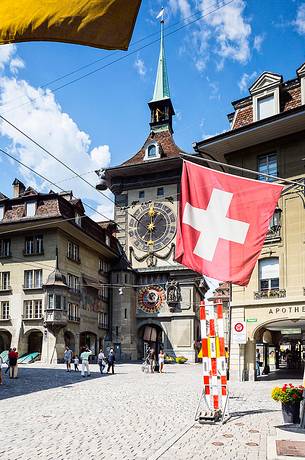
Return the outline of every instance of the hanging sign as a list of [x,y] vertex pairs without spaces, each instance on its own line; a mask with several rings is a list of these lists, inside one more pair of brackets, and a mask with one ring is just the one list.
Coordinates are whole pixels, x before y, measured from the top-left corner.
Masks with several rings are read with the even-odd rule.
[[244,321],[235,321],[237,322],[233,322],[232,331],[232,339],[234,343],[241,344],[246,344],[247,340],[246,327],[246,322]]

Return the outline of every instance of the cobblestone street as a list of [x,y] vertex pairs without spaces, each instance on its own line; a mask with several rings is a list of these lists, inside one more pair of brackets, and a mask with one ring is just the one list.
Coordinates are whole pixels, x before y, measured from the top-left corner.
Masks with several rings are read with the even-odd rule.
[[18,380],[10,380],[5,376],[3,385],[0,389],[0,433],[1,439],[0,456],[1,460],[34,459],[63,460],[88,459],[168,459],[249,459],[266,459],[266,436],[274,433],[274,426],[282,423],[280,407],[271,400],[270,393],[276,382],[268,381],[253,383],[248,382],[231,386],[230,411],[233,417],[223,427],[194,424],[194,417],[201,390],[201,365],[167,365],[165,374],[142,374],[139,364],[123,364],[116,366],[117,374],[100,376],[96,365],[92,366],[91,378],[82,378],[79,373],[66,373],[63,366],[45,367],[37,363],[26,367],[21,367]]

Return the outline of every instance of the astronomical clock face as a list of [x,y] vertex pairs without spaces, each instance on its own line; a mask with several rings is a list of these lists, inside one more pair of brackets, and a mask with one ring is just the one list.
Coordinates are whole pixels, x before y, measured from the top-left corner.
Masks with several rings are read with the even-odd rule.
[[176,228],[176,217],[170,207],[162,203],[149,203],[141,206],[134,214],[130,221],[129,227],[130,225],[129,235],[132,240],[132,244],[138,249],[144,252],[156,252],[167,246],[175,236]]
[[148,313],[155,313],[159,311],[162,305],[165,300],[165,293],[161,286],[155,285],[150,285],[152,286],[147,286],[141,289],[138,294],[138,302],[139,308]]

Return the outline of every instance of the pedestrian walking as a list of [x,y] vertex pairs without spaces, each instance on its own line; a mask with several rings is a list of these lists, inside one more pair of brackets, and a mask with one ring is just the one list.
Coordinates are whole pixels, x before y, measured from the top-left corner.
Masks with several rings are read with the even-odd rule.
[[256,349],[256,376],[260,376],[260,353],[259,349]]
[[155,350],[153,348],[149,348],[148,351],[148,358],[150,366],[150,372],[153,373],[154,373],[155,363]]
[[108,365],[107,372],[108,374],[111,368],[112,370],[112,374],[114,374],[114,368],[115,358],[115,354],[113,348],[111,348],[108,357]]
[[74,369],[75,371],[79,371],[78,364],[79,366],[79,359],[77,354],[74,358]]
[[104,369],[106,366],[105,360],[105,356],[103,350],[101,349],[98,355],[98,362],[100,369],[101,374],[102,374]]
[[[6,361],[7,367],[5,371],[5,373],[6,375],[9,371],[9,366],[10,368],[9,362],[9,358],[7,355],[7,359]],[[9,354],[12,350],[12,348],[9,348],[9,349],[8,356]]]
[[164,365],[165,355],[163,350],[161,349],[159,353],[158,359],[159,363],[159,373],[163,373],[164,371]]
[[64,352],[64,361],[66,364],[66,372],[70,372],[71,370],[72,352],[72,351],[67,345]]
[[85,372],[89,378],[90,374],[89,362],[89,358],[92,354],[92,351],[87,347],[83,347],[83,350],[80,356],[80,357],[82,364],[81,376],[85,377]]
[[18,378],[18,366],[17,362],[18,358],[18,353],[16,350],[16,348],[13,348],[9,353],[8,358],[9,356],[9,375],[10,379],[14,379]]

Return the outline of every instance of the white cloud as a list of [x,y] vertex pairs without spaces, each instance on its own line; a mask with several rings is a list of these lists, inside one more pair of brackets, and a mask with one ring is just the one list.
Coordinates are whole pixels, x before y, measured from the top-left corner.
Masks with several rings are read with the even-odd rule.
[[300,4],[297,10],[297,16],[295,22],[294,20],[294,24],[298,33],[301,35],[305,35],[305,3],[301,3],[303,4]]
[[[207,61],[212,57],[214,57],[217,69],[222,70],[225,60],[229,59],[244,64],[248,62],[251,54],[250,49],[251,27],[248,20],[244,14],[246,4],[245,0],[236,0],[226,6],[224,0],[218,0],[213,4],[208,0],[190,0],[182,2],[178,0],[170,0],[169,5],[173,14],[180,13],[183,18],[186,14],[190,15],[192,10],[200,9],[203,15],[202,19],[194,24],[194,29],[191,39],[186,38],[194,60],[196,68],[200,71],[205,69]],[[257,46],[259,46],[259,39],[257,39]]]
[[250,74],[246,73],[247,72],[243,73],[243,74],[238,84],[240,91],[243,92],[247,91],[249,86],[249,83],[251,83],[257,75],[257,72],[255,71]]
[[141,77],[145,77],[147,71],[144,60],[137,56],[137,57],[134,63],[134,66],[137,72]]
[[1,45],[0,48],[0,70],[3,70],[7,64],[9,64],[13,57],[16,52],[17,48],[16,45],[12,44],[7,44],[9,45]]
[[[105,197],[101,196],[100,200],[99,198],[100,203],[97,207],[97,212],[93,213],[92,212],[88,212],[90,218],[98,222],[100,221],[104,221],[105,219],[100,215],[101,213],[108,217],[108,219],[113,219],[114,217],[114,207],[112,202]],[[103,193],[113,200],[113,194],[108,190]]]
[[262,45],[263,42],[265,38],[265,35],[263,34],[261,34],[254,37],[253,47],[256,51],[260,52]]
[[[102,145],[91,148],[91,140],[89,135],[80,129],[70,115],[64,112],[56,100],[51,90],[32,87],[29,83],[14,76],[3,75],[0,81],[0,105],[8,104],[13,98],[25,100],[25,103],[9,113],[8,119],[58,158],[80,174],[90,171],[84,178],[94,186],[99,179],[93,171],[97,169],[108,167],[110,163],[110,152],[109,145]],[[0,135],[8,137],[10,143],[8,149],[23,162],[52,181],[56,183],[64,180],[63,188],[72,189],[75,196],[81,197],[98,205],[98,209],[108,216],[112,213],[112,203],[108,202],[92,188],[76,177],[68,170],[33,144],[20,133],[3,121],[0,124]],[[20,171],[15,173],[27,184],[45,191],[55,187],[43,182],[28,170],[22,167],[15,167]],[[6,52],[6,57],[1,51],[2,47],[0,47],[0,62],[4,65],[17,69],[22,67],[22,60],[13,52]],[[100,215],[98,220],[103,219]]]
[[11,60],[9,64],[10,70],[13,74],[17,74],[19,70],[19,69],[23,69],[25,67],[25,63],[24,62],[21,58],[17,56]]
[[182,16],[185,18],[191,16],[191,5],[189,1],[187,0],[169,0],[169,6],[171,10],[175,15],[179,9],[179,12],[180,10]]

